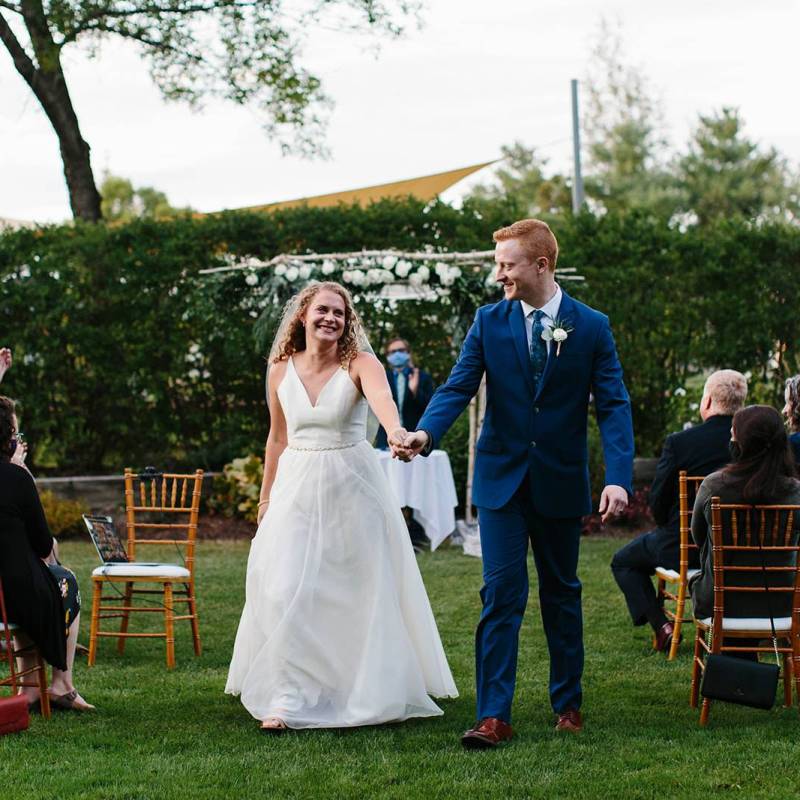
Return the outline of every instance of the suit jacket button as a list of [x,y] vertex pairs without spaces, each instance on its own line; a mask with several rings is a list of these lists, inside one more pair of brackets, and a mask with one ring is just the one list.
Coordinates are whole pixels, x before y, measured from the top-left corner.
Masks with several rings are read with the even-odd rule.
[[540,408],[538,406],[534,406],[534,412],[538,414],[540,412]]
[[534,441],[533,440],[530,444],[531,447],[534,448],[536,447],[536,442]]

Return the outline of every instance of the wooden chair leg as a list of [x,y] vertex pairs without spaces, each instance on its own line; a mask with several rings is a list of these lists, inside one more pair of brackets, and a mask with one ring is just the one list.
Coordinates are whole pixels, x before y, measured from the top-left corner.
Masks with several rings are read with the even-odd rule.
[[800,636],[795,636],[792,640],[792,648],[793,654],[792,658],[793,662],[793,675],[795,682],[795,696],[797,697],[798,705],[798,711],[800,711]]
[[788,653],[783,653],[783,674],[784,696],[784,707],[791,708],[792,704],[792,679],[793,675],[792,664],[792,659]]
[[[133,586],[132,582],[126,582],[125,586],[124,599],[123,604],[125,608],[130,608],[132,602]],[[122,614],[120,625],[120,633],[127,633],[129,623],[130,611],[124,610]],[[124,654],[126,641],[126,637],[120,636],[117,642],[117,649],[120,654]]]
[[99,580],[93,580],[93,593],[92,608],[90,626],[90,634],[89,651],[87,661],[88,666],[93,666],[95,662],[97,646],[97,639],[102,591],[102,582]]
[[15,651],[20,648],[17,641],[13,636],[9,638],[10,644],[10,649],[8,653],[8,659],[10,674],[10,685],[12,689],[12,694],[17,694],[19,690],[17,673]]
[[710,710],[711,700],[707,697],[703,699],[701,710],[700,719],[700,726],[707,726]]
[[47,681],[47,669],[38,648],[36,652],[37,673],[40,695],[40,706],[42,717],[49,720],[51,716],[50,699]]
[[695,634],[695,641],[692,668],[692,673],[690,699],[690,707],[696,709],[698,704],[700,680],[701,637],[702,633],[698,627]]
[[668,657],[670,661],[675,659],[677,655],[680,643],[680,639],[684,613],[686,593],[686,587],[685,583],[680,583],[678,591],[678,597],[676,605],[673,636]]
[[189,601],[189,606],[191,617],[191,624],[194,648],[195,655],[199,657],[202,653],[202,648],[199,630],[199,622],[197,614],[197,610],[193,584],[186,585]]
[[173,597],[173,588],[171,583],[164,583],[164,602],[165,626],[166,648],[166,661],[168,670],[175,667],[174,641],[174,620]]

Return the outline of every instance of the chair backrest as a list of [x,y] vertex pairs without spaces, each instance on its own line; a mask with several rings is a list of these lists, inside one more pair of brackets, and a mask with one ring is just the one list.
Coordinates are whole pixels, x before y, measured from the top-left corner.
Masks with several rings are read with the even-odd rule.
[[[203,475],[203,469],[187,474],[147,472],[139,474],[126,467],[124,476],[126,512],[127,550],[130,561],[136,560],[136,546],[145,545],[168,546],[179,551],[183,557],[187,568],[193,576],[195,556],[195,548]],[[168,535],[163,538],[154,538],[153,533],[166,531]]]
[[786,616],[790,605],[795,629],[800,619],[800,546],[798,540],[798,523],[800,519],[800,505],[767,505],[723,504],[719,497],[711,497],[712,523],[711,527],[714,594],[714,627],[721,632],[727,597],[734,593],[745,596],[740,603],[753,610],[740,616],[766,617],[769,609],[774,617]]
[[682,573],[688,566],[688,551],[696,548],[691,536],[691,522],[693,506],[697,492],[706,476],[689,476],[685,470],[680,470],[679,475],[679,514],[680,536],[680,563]]

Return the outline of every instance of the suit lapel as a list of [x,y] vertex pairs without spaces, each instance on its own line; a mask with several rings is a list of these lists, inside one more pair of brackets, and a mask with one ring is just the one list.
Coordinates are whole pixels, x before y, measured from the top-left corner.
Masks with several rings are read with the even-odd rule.
[[[556,351],[556,343],[551,340],[550,349],[542,376],[539,381],[535,396],[536,401],[539,397],[552,374],[555,368],[557,360]],[[562,297],[559,309],[557,313],[557,318],[561,321],[567,323],[574,329],[576,326],[574,301],[562,290]],[[566,347],[566,341],[562,346]]]
[[530,357],[527,346],[527,336],[524,315],[521,303],[518,301],[510,301],[509,325],[511,330],[512,338],[519,360],[523,375],[532,394],[536,393],[535,392],[531,367]]

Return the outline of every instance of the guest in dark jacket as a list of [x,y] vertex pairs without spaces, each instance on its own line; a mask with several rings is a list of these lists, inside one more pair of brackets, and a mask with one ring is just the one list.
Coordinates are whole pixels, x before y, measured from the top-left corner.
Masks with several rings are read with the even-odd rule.
[[[699,409],[703,424],[670,435],[666,438],[649,496],[649,504],[658,527],[635,538],[616,553],[611,564],[613,574],[624,595],[634,626],[649,623],[654,631],[657,651],[669,651],[674,625],[668,621],[660,604],[651,578],[657,566],[678,571],[680,566],[680,544],[678,478],[680,470],[686,470],[689,475],[705,476],[728,462],[731,424],[733,416],[743,405],[747,394],[747,382],[742,374],[733,370],[722,370],[712,374],[706,381]],[[690,563],[690,567],[697,567],[698,563]]]
[[786,382],[785,393],[785,405],[782,411],[787,421],[789,432],[789,440],[794,456],[796,466],[800,471],[800,375],[789,378]]
[[[94,709],[75,690],[72,673],[79,625],[80,595],[74,574],[59,564],[56,558],[55,542],[49,530],[33,478],[25,466],[11,461],[20,459],[17,437],[18,426],[14,403],[9,398],[0,396],[0,576],[2,580],[8,618],[22,628],[21,645],[30,638],[53,668],[50,699],[53,706],[78,711]],[[31,705],[38,703],[38,689],[25,686],[24,691]]]
[[[734,462],[723,469],[708,476],[698,490],[692,517],[692,537],[700,549],[700,573],[689,582],[695,617],[702,619],[713,616],[714,598],[711,528],[711,498],[717,496],[723,504],[800,504],[800,482],[796,479],[793,459],[780,414],[770,406],[755,405],[744,408],[733,417]],[[764,593],[731,592],[725,596],[726,606],[723,614],[728,617],[768,617],[771,611],[774,617],[790,616],[792,597],[788,592],[772,592],[768,599]],[[725,585],[763,586],[764,577],[761,571],[725,573]],[[760,555],[756,552],[732,553],[726,560],[732,565],[761,566]],[[770,573],[769,586],[792,585],[792,573]],[[768,566],[793,565],[796,555],[790,551],[781,559],[770,553]],[[796,546],[800,530],[800,515],[795,515],[791,544]]]
[[[415,430],[418,422],[425,410],[434,392],[432,376],[414,365],[410,346],[408,342],[401,338],[394,338],[387,343],[385,355],[387,364],[386,372],[393,397],[399,411],[401,423],[407,430]],[[385,431],[381,427],[377,434],[376,446],[384,450],[388,447]]]

